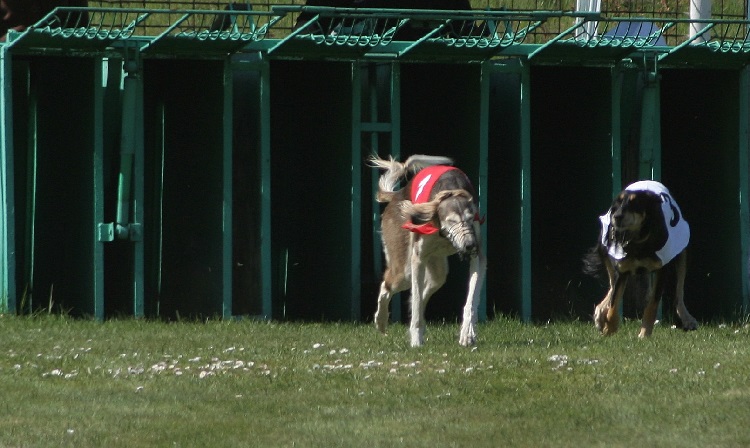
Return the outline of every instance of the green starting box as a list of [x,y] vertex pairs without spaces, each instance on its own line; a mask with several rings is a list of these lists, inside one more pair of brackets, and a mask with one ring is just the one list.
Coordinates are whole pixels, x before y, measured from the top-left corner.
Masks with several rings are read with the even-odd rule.
[[[450,156],[473,180],[486,221],[482,229],[489,262],[481,309],[483,319],[506,313],[526,320],[588,315],[605,292],[601,284],[581,273],[581,258],[596,242],[599,220],[620,188],[637,179],[661,179],[677,197],[692,229],[685,300],[692,313],[703,320],[732,318],[748,312],[748,61],[748,21],[639,19],[560,11],[456,11],[273,6],[266,9],[226,11],[95,8],[60,8],[0,46],[0,306],[18,314],[52,309],[102,319],[110,316],[197,317],[253,317],[304,320],[371,320],[384,263],[379,232],[380,205],[374,201],[378,173],[364,164],[370,153],[401,158],[420,153]],[[466,295],[466,266],[454,259],[448,283],[432,298],[428,318],[457,320]],[[392,318],[406,317],[405,301],[394,301]],[[561,26],[561,32],[543,34],[551,22]],[[682,31],[692,25],[701,28],[692,38]]]

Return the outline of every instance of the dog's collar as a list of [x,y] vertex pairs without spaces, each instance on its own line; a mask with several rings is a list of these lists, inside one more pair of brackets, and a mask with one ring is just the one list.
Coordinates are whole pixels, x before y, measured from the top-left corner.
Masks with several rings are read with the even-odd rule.
[[[440,229],[436,227],[430,222],[417,225],[409,221],[404,223],[401,227],[415,233],[426,235],[434,234],[440,231]],[[474,222],[479,222],[481,226],[486,221],[486,216],[480,217],[479,213],[475,213]]]
[[417,233],[424,235],[430,235],[439,232],[439,229],[430,222],[417,225],[413,224],[410,220],[402,225],[402,228],[406,229],[412,232]]

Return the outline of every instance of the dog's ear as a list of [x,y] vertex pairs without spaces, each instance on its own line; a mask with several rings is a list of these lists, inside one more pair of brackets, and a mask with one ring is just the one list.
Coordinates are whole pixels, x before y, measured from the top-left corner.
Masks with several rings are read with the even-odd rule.
[[466,198],[470,202],[473,200],[471,194],[465,190],[461,189],[447,190],[441,191],[429,202],[415,204],[410,201],[402,201],[400,205],[403,214],[407,219],[411,219],[412,223],[417,224],[421,224],[429,222],[435,219],[435,215],[441,202],[449,198],[458,196]]
[[414,204],[413,202],[406,200],[400,203],[402,214],[407,220],[411,220],[412,223],[418,225],[432,221],[436,213],[439,202],[433,201],[425,203]]

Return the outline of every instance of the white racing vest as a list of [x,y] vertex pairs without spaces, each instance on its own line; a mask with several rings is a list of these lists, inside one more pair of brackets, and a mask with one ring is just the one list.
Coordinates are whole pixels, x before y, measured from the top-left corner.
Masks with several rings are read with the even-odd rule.
[[[647,191],[652,192],[661,197],[662,201],[661,207],[663,216],[668,234],[667,240],[664,246],[655,253],[664,266],[687,247],[690,237],[690,228],[681,211],[668,189],[661,183],[649,180],[636,182],[627,187],[625,191]],[[602,244],[607,246],[606,240],[611,218],[611,210],[604,215],[599,217],[602,225],[601,240]],[[621,245],[615,244],[608,248],[609,255],[618,261],[627,256]]]

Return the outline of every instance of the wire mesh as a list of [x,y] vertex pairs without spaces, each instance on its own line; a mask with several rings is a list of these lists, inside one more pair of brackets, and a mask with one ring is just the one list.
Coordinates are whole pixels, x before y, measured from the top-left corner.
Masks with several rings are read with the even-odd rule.
[[[601,0],[601,14],[606,17],[671,19],[681,20],[689,18],[690,4],[691,0]],[[227,0],[221,1],[190,0],[180,1],[146,0],[140,1],[103,0],[88,2],[91,7],[168,9],[175,10],[189,9],[204,10],[224,10],[233,5],[248,5],[255,11],[271,12],[273,5],[304,5],[306,0],[251,1],[247,0],[231,2]],[[576,10],[576,0],[471,0],[473,10],[541,11],[560,11],[571,12]],[[567,17],[551,17],[533,29],[526,41],[536,43],[543,43],[553,38],[574,24],[574,19]],[[712,0],[712,18],[722,20],[741,20],[746,18],[750,0]],[[274,26],[269,36],[279,38],[287,36],[293,29],[299,13],[293,13],[282,18]],[[671,46],[683,40],[689,33],[689,23],[680,23],[675,27],[670,27],[663,36]],[[158,34],[159,29],[168,25],[153,20],[142,25],[142,29],[137,33],[149,35]],[[168,22],[172,17],[164,17]],[[346,2],[331,2],[338,4]],[[315,4],[326,3],[320,1]]]
[[[329,9],[324,12],[300,8],[305,0],[280,0],[272,2],[240,1],[136,1],[104,0],[90,1],[87,9],[66,8],[47,15],[42,26],[46,34],[93,39],[125,39],[134,35],[153,36],[165,35],[200,40],[258,41],[267,37],[282,38],[292,35],[328,45],[370,46],[387,44],[394,40],[418,41],[430,39],[452,47],[481,48],[503,47],[521,43],[567,42],[582,46],[648,47],[658,45],[679,46],[687,42],[694,45],[704,45],[713,51],[728,52],[746,51],[750,30],[744,17],[748,1],[713,0],[713,21],[688,21],[690,0],[621,0],[603,1],[600,16],[584,18],[575,11],[575,0],[506,0],[501,8],[496,0],[473,0],[470,10],[444,13],[434,10],[413,11],[381,9],[374,13],[352,8]],[[301,13],[318,14],[311,20],[301,20]],[[308,29],[298,30],[301,22]]]

